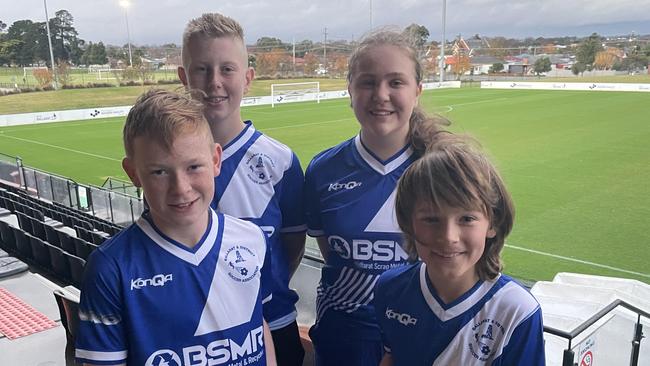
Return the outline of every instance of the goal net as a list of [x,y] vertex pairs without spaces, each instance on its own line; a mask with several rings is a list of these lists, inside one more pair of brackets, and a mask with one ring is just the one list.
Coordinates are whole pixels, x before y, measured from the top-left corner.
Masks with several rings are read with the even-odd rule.
[[304,101],[309,101],[314,100],[320,103],[320,82],[301,82],[299,83],[273,84],[271,86],[271,90],[272,108],[276,104],[280,103]]

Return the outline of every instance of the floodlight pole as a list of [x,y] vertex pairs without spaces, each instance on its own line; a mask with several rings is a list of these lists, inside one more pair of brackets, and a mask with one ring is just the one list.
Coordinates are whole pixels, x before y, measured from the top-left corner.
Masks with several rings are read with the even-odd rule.
[[440,83],[444,83],[444,77],[445,59],[446,25],[446,0],[443,0],[442,15],[442,36],[441,49],[440,58],[441,56],[440,65]]
[[120,2],[120,6],[124,8],[127,32],[127,37],[129,56],[129,65],[133,68],[132,59],[131,45],[130,38],[130,34],[128,18],[128,9],[129,4],[128,0],[121,0]]
[[47,5],[46,0],[44,0],[44,6],[46,18],[46,27],[48,38],[49,50],[51,62],[51,66],[54,74],[54,90],[58,89],[58,77],[54,61],[53,51],[49,23],[49,19],[47,9]]

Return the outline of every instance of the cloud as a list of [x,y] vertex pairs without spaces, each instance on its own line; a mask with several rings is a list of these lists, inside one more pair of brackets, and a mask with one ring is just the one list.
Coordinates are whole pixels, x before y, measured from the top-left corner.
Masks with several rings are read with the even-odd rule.
[[[212,1],[198,0],[131,0],[133,5],[127,10],[132,43],[139,44],[179,43],[185,23],[205,12],[218,11],[233,17],[241,22],[245,29],[247,43],[253,43],[262,36],[272,36],[286,41],[307,39],[322,40],[327,27],[328,39],[345,39],[358,38],[370,29],[370,0],[261,0],[257,1],[239,0]],[[514,0],[507,2],[496,0],[447,0],[447,39],[459,34],[468,35],[477,33],[490,36],[500,35],[521,38],[531,36],[587,35],[593,32],[604,34],[650,33],[650,0]],[[123,9],[119,7],[118,0],[48,0],[48,10],[51,18],[57,10],[66,9],[73,15],[81,38],[95,42],[102,41],[108,44],[126,44],[126,27]],[[441,35],[442,1],[406,0],[398,1],[372,0],[372,22],[374,26],[395,25],[403,27],[413,23],[424,25],[429,29],[432,38],[439,39]],[[3,4],[0,19],[9,25],[19,19],[45,20],[43,2],[39,0],[21,0],[18,6],[5,6],[11,0],[0,0]]]

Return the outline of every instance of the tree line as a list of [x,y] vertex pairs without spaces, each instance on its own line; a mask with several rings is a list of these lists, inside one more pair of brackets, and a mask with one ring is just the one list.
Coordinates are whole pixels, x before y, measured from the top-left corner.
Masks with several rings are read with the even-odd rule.
[[[78,33],[74,26],[74,18],[71,13],[66,10],[59,10],[48,21],[51,35],[52,51],[55,63],[66,63],[75,65],[106,64],[110,56],[116,59],[129,60],[123,47],[106,47],[103,42],[87,42],[80,38]],[[51,67],[51,60],[50,56],[46,23],[25,19],[16,21],[9,26],[0,19],[0,66],[4,65],[23,66],[44,65]],[[143,55],[145,51],[135,48],[134,56]]]

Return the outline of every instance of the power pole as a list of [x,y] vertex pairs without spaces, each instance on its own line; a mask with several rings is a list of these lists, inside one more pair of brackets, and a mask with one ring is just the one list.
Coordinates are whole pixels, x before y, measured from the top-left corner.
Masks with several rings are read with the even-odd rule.
[[327,27],[325,27],[324,30],[324,36],[323,51],[324,65],[326,69],[327,67]]

